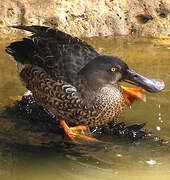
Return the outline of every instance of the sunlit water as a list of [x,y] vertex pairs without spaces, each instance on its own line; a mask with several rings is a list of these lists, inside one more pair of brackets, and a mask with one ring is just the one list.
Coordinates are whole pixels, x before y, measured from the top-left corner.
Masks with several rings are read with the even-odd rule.
[[[146,122],[145,129],[164,139],[167,142],[163,144],[150,140],[141,140],[135,143],[123,142],[114,142],[114,138],[112,144],[92,147],[82,146],[78,146],[68,149],[55,148],[51,149],[26,145],[10,145],[0,142],[0,180],[58,180],[62,179],[67,180],[123,180],[170,180],[170,147],[169,143],[170,137],[170,53],[169,47],[157,44],[151,40],[141,39],[125,39],[121,37],[117,38],[110,37],[108,38],[100,38],[86,39],[91,44],[102,54],[115,55],[124,59],[131,68],[143,75],[164,80],[166,87],[162,93],[152,94],[147,93],[147,103],[138,102],[133,105],[131,109],[127,108],[120,119],[122,121],[129,125],[133,124]],[[0,40],[0,111],[2,112],[11,102],[10,97],[13,96],[23,95],[26,89],[24,88],[17,75],[15,64],[4,51],[5,46],[11,42],[11,40]]]

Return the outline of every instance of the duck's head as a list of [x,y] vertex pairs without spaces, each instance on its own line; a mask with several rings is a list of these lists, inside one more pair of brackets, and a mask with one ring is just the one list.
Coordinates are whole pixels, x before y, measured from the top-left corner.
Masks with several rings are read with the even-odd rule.
[[129,68],[127,64],[125,62],[118,58],[113,56],[98,56],[98,57],[88,63],[80,72],[81,76],[85,79],[89,88],[93,88],[95,89],[109,84],[112,85],[116,85],[121,81],[125,81],[129,83],[134,84],[141,87],[147,91],[152,92],[158,92],[164,89],[164,82],[160,80],[150,79],[141,75],[137,74],[136,72]]

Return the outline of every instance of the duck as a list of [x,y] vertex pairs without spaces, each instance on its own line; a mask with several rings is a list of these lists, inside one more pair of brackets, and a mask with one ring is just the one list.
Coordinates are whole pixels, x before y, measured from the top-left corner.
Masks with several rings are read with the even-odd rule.
[[[145,100],[143,92],[147,91],[153,93],[158,92],[164,89],[164,82],[161,80],[151,79],[143,76],[130,69],[128,65],[121,59],[115,56],[101,55],[91,46],[82,40],[78,38],[56,29],[48,27],[35,25],[31,26],[19,25],[10,27],[32,32],[32,35],[21,40],[13,42],[6,47],[6,51],[17,63],[17,67],[19,75],[26,88],[31,91],[36,102],[55,115],[57,120],[59,120],[61,125],[68,136],[75,142],[79,139],[90,141],[98,141],[91,134],[89,128],[94,127],[100,127],[105,124],[115,121],[121,114],[126,105],[131,105],[135,99]],[[138,86],[138,88],[123,87],[120,83],[123,81]],[[71,127],[67,124],[70,122],[76,124],[76,126]]]

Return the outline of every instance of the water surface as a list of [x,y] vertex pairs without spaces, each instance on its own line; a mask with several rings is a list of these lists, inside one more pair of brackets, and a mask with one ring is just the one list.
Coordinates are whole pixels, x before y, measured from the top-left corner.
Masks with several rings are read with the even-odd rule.
[[[119,120],[124,122],[129,125],[133,124],[146,122],[145,129],[153,133],[157,136],[165,140],[165,143],[156,142],[148,139],[141,140],[135,143],[113,141],[110,145],[92,146],[78,146],[68,149],[63,149],[58,147],[52,149],[27,145],[13,145],[0,142],[0,180],[49,180],[59,179],[70,180],[118,180],[158,180],[162,179],[166,180],[170,180],[170,144],[169,146],[170,135],[170,51],[168,45],[160,45],[152,40],[142,39],[129,39],[121,37],[104,37],[97,38],[85,39],[91,44],[102,54],[114,55],[122,58],[133,69],[137,72],[143,75],[154,78],[163,79],[166,85],[165,89],[162,93],[153,94],[147,93],[147,103],[138,102],[133,105],[131,109],[127,108]],[[26,90],[20,81],[16,71],[15,63],[5,54],[4,49],[12,40],[0,40],[0,112],[3,112],[6,107],[11,103],[10,97],[15,96],[22,95]]]

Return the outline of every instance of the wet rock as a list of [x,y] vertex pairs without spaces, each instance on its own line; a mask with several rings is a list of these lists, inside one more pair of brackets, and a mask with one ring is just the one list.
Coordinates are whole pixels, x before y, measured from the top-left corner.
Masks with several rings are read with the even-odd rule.
[[108,0],[94,1],[85,1],[81,0],[77,1],[73,0],[71,1],[61,0],[57,1],[53,0],[28,0],[30,1],[22,0],[13,1],[9,0],[5,0],[0,3],[0,37],[7,37],[10,33],[20,34],[21,32],[8,27],[6,26],[23,24],[32,25],[42,25],[54,27],[75,36],[81,36],[87,37],[96,36],[103,35],[101,36],[116,35],[134,35],[154,37],[169,37],[170,33],[169,19],[170,17],[170,4],[169,0],[145,0],[141,1],[131,0],[123,0],[112,1]]

